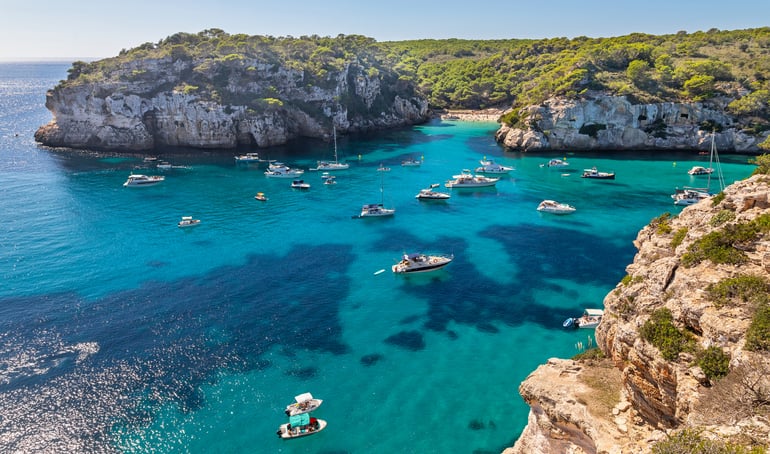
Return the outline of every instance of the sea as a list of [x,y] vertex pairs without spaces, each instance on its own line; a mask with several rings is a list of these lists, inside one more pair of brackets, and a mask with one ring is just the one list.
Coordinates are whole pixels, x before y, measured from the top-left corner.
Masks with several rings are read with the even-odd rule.
[[[520,382],[551,357],[568,358],[595,345],[592,330],[564,330],[562,322],[588,308],[602,308],[604,297],[616,287],[636,253],[633,242],[639,230],[662,213],[679,213],[670,196],[676,187],[705,185],[706,177],[689,177],[687,170],[710,159],[696,152],[510,153],[494,141],[495,123],[432,120],[422,125],[364,135],[338,135],[339,156],[351,169],[335,173],[337,185],[323,185],[320,172],[310,171],[318,159],[333,159],[333,144],[318,140],[298,140],[281,147],[256,150],[165,150],[146,155],[45,148],[33,140],[35,130],[53,119],[45,104],[46,92],[67,76],[68,62],[0,63],[0,452],[250,453],[498,453],[514,444],[527,422],[529,408],[517,392]],[[414,198],[418,191],[476,166],[485,158],[516,168],[490,189],[452,190],[448,202],[425,202]],[[305,391],[324,401],[312,415],[329,423],[321,433],[284,441],[275,432],[287,419],[283,409]],[[239,166],[233,156],[247,151],[303,169],[309,191],[290,189],[290,180],[265,178],[265,162]],[[454,254],[453,262],[440,271],[407,276],[391,273],[391,265],[410,252]],[[721,168],[728,183],[751,175],[750,156],[721,154]],[[130,173],[166,176],[164,183],[148,188],[122,187]],[[397,210],[392,218],[357,218],[363,204],[382,203]],[[568,203],[578,210],[564,217],[535,210],[544,198]],[[594,167],[617,174],[615,181],[581,179],[582,169]],[[176,227],[183,215],[202,220],[197,227],[183,229]],[[163,172],[143,159],[151,155],[175,167]],[[551,158],[568,159],[570,167],[556,170],[543,165]],[[402,159],[421,159],[420,167],[401,167]],[[253,198],[264,191],[266,203]]]

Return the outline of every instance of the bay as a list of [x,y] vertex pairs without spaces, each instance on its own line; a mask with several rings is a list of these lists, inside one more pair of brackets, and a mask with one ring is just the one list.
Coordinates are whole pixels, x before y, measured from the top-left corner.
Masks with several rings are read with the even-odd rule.
[[[46,149],[33,143],[34,130],[52,118],[44,106],[46,91],[66,76],[68,65],[49,63],[0,64],[0,365],[0,446],[9,451],[152,452],[498,452],[514,443],[526,423],[528,408],[516,391],[519,383],[549,357],[570,357],[594,342],[587,330],[563,331],[560,322],[602,302],[623,276],[635,252],[632,242],[640,228],[664,212],[678,213],[670,197],[675,186],[702,185],[706,177],[690,177],[685,171],[709,159],[696,153],[510,153],[494,142],[496,124],[435,120],[425,125],[368,135],[338,137],[339,158],[352,164],[349,171],[336,172],[338,185],[324,187],[319,173],[307,170],[303,177],[312,187],[307,191],[292,190],[290,180],[265,178],[265,165],[236,165],[233,150],[173,150],[159,156],[180,168],[160,172],[137,155]],[[517,168],[493,188],[453,192],[448,202],[423,202],[413,197],[422,188],[442,182],[486,157]],[[325,403],[314,415],[330,422],[324,433],[284,442],[274,435],[294,395],[309,391]],[[333,156],[332,144],[306,140],[258,152],[263,157],[305,169]],[[417,251],[452,253],[456,259],[442,271],[407,277],[391,274],[390,267],[403,253]],[[753,169],[745,156],[722,154],[722,168],[728,182],[747,177]],[[381,202],[398,210],[391,219],[354,219],[363,204]],[[131,172],[166,175],[159,186],[136,189],[121,186]],[[534,210],[542,199],[554,199],[577,207],[575,214],[557,217]],[[583,167],[617,172],[614,182],[579,178]],[[558,171],[541,166],[553,157],[569,159],[570,169]],[[198,227],[180,230],[175,223],[188,214],[202,220]],[[400,167],[406,158],[421,159],[420,167]],[[267,203],[254,200],[257,191],[268,195]]]

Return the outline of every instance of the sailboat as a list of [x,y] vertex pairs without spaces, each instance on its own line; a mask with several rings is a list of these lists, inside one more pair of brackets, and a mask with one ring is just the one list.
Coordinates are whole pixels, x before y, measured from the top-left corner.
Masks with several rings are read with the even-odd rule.
[[381,203],[373,204],[367,204],[363,205],[361,212],[359,217],[378,217],[391,216],[395,214],[395,208],[384,208],[384,196],[383,183],[384,179],[381,172],[381,184],[380,188],[381,196]]
[[715,132],[712,132],[709,167],[704,174],[708,174],[707,186],[704,188],[684,187],[681,189],[677,188],[671,197],[674,199],[674,204],[680,206],[688,206],[710,197],[715,194],[710,192],[710,187],[712,175],[715,171],[719,183],[720,191],[724,190],[725,185],[722,171],[715,143]]
[[349,168],[349,164],[343,163],[338,162],[338,158],[336,136],[336,126],[333,129],[334,155],[334,162],[324,161],[318,161],[317,166],[315,170],[327,171],[334,170],[345,170]]

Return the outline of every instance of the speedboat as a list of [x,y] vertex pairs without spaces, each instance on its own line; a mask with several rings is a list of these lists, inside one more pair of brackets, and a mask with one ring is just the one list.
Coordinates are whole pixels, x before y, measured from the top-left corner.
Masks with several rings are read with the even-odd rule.
[[544,200],[537,206],[537,211],[555,214],[567,214],[575,212],[577,210],[572,206],[564,203],[560,203],[553,200]]
[[582,176],[582,178],[605,179],[615,179],[615,172],[606,172],[598,171],[596,166],[590,169],[584,169]]
[[152,186],[160,183],[165,180],[165,176],[150,176],[138,174],[130,174],[127,180],[123,185],[125,187],[141,187]]
[[453,180],[449,180],[445,183],[445,187],[455,189],[487,187],[494,186],[500,178],[491,178],[481,175],[473,175],[468,169],[464,169],[460,175],[454,175]]
[[295,402],[286,406],[285,410],[286,416],[292,416],[310,412],[316,410],[323,403],[322,399],[314,398],[311,393],[307,392],[299,395],[295,396]]
[[386,167],[381,163],[379,167],[378,166],[377,171],[386,172],[392,170],[388,167]]
[[395,273],[408,273],[427,272],[437,270],[442,268],[451,262],[453,259],[453,255],[428,255],[420,253],[413,253],[411,254],[404,254],[401,260],[392,266],[392,271]]
[[280,178],[295,178],[304,174],[304,170],[298,169],[293,169],[280,162],[275,162],[270,164],[269,165],[268,170],[264,172],[265,176],[269,177]]
[[248,163],[259,162],[259,157],[258,153],[245,153],[247,154],[236,156],[235,157],[235,161],[238,163]]
[[485,174],[508,174],[510,171],[515,170],[514,167],[505,166],[498,164],[492,160],[483,159],[479,161],[481,166],[476,168],[475,172]]
[[429,187],[422,190],[414,197],[421,200],[444,200],[448,199],[452,196],[448,193],[434,191],[433,189],[439,187],[439,184],[433,184]]
[[395,214],[395,209],[391,209],[385,208],[383,204],[379,203],[380,204],[367,204],[363,205],[361,212],[359,217],[378,217],[391,216]]
[[192,216],[183,216],[181,220],[181,221],[178,222],[178,227],[181,228],[191,227],[199,225],[201,221],[199,219],[195,219],[194,220]]
[[408,167],[420,166],[422,162],[419,160],[411,158],[407,158],[409,159],[404,160],[401,162],[401,166]]
[[708,168],[701,166],[693,166],[688,172],[689,175],[697,176],[698,175],[707,175],[713,173],[714,169],[712,168]]
[[327,176],[323,178],[324,180],[324,185],[335,185],[336,183],[336,177],[332,176]]
[[309,189],[311,184],[304,182],[304,180],[298,179],[300,180],[295,180],[291,182],[291,187],[297,189]]
[[323,430],[327,425],[327,421],[313,417],[306,413],[298,415],[289,417],[289,422],[281,425],[276,433],[281,439],[288,439],[297,438],[317,433]]
[[161,161],[155,166],[160,170],[168,170],[172,169],[173,166],[170,163],[165,161]]
[[553,168],[565,168],[569,166],[569,164],[566,159],[557,159],[555,158],[548,161],[547,166]]
[[563,328],[588,328],[586,329],[596,328],[600,322],[603,316],[603,309],[586,309],[581,317],[567,318],[563,323]]
[[682,189],[676,189],[674,194],[670,195],[674,200],[674,204],[678,206],[687,206],[695,204],[704,199],[711,197],[711,195],[705,188],[692,188],[686,187]]
[[259,201],[267,201],[268,199],[263,192],[259,192],[255,195],[255,199]]

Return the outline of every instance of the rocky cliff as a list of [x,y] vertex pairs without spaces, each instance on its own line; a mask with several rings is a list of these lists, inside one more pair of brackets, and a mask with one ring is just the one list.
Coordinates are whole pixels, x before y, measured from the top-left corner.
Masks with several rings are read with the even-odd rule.
[[732,98],[710,100],[709,104],[699,103],[670,103],[634,104],[623,96],[612,96],[594,93],[577,99],[552,98],[539,105],[528,106],[520,111],[519,115],[523,120],[516,126],[503,125],[496,133],[496,140],[512,150],[675,150],[709,150],[709,141],[705,138],[711,134],[713,127],[717,129],[717,146],[721,152],[759,152],[757,144],[762,142],[767,135],[757,136],[746,134],[725,108]]
[[521,385],[519,391],[531,408],[529,422],[515,446],[505,453],[647,453],[653,444],[691,429],[709,442],[729,442],[744,446],[766,446],[770,443],[770,305],[770,177],[759,174],[728,187],[723,194],[684,209],[678,217],[660,216],[639,232],[635,245],[639,251],[627,269],[628,275],[604,298],[605,316],[596,331],[596,340],[605,359],[578,360],[550,360],[531,374]]
[[[132,51],[131,58],[125,56],[73,67],[69,79],[47,93],[46,106],[53,114],[53,120],[36,132],[35,139],[44,145],[117,150],[146,150],[163,147],[229,148],[243,145],[264,147],[282,144],[296,137],[330,137],[333,124],[341,132],[368,131],[425,122],[429,117],[428,102],[371,55],[366,58],[353,54],[339,54],[310,40],[287,40],[289,43],[274,44],[266,50],[219,56],[197,50],[194,56],[183,46],[150,46],[149,50]],[[317,46],[304,64],[292,59],[304,58],[313,48],[291,57],[275,55],[298,46]],[[191,35],[200,41],[195,50],[215,40],[223,41],[228,35],[204,39]],[[253,47],[266,46],[262,41]]]

